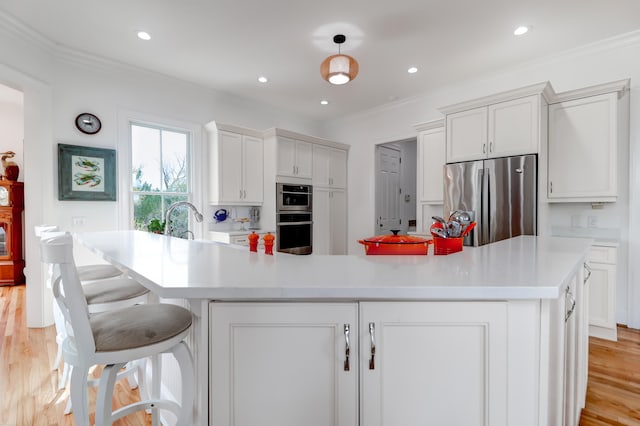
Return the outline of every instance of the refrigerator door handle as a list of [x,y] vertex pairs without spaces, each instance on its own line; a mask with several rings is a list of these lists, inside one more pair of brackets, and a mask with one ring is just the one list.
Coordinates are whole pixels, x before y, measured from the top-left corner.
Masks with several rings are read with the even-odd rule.
[[479,202],[480,210],[478,216],[480,226],[476,235],[477,242],[475,244],[476,246],[485,244],[489,234],[489,207],[488,203],[489,177],[489,170],[485,168],[481,168],[478,170],[479,178],[479,185],[480,191],[478,195],[480,198]]

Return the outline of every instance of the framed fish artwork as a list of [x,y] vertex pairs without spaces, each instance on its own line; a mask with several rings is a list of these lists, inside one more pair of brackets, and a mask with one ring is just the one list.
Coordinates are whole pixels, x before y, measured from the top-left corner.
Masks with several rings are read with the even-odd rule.
[[116,201],[116,182],[115,178],[116,168],[116,150],[109,149],[71,145],[59,143],[58,148],[58,200],[106,201]]

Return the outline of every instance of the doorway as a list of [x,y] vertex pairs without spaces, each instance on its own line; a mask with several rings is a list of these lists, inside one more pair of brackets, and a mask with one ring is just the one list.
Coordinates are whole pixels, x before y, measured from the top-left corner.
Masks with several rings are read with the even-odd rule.
[[376,145],[375,150],[375,218],[376,227],[374,234],[379,235],[390,234],[392,229],[399,230],[401,235],[415,230],[416,208],[416,187],[417,145],[416,138],[412,139]]

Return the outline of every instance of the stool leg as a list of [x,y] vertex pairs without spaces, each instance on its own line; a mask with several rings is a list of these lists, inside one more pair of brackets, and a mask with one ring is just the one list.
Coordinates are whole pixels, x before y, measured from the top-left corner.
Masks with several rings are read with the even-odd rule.
[[181,342],[172,349],[173,354],[177,361],[180,367],[181,377],[181,384],[182,392],[180,405],[181,407],[180,414],[176,423],[178,425],[188,425],[192,424],[192,420],[194,407],[195,393],[195,379],[194,362],[190,351],[185,342]]
[[96,399],[96,426],[112,426],[112,407],[113,391],[118,373],[126,363],[118,363],[105,366],[99,381],[98,393]]
[[[151,395],[151,399],[155,400],[159,400],[161,396],[161,386],[162,364],[162,358],[160,354],[151,356],[152,368]],[[160,426],[160,414],[159,409],[155,408],[151,410],[152,418],[152,426]]]
[[58,388],[60,390],[64,389],[67,385],[68,384],[72,368],[67,362],[64,362],[63,367],[63,371],[60,380]]
[[74,366],[71,373],[70,392],[70,397],[73,408],[73,413],[76,426],[89,426],[88,403],[87,378],[89,371],[88,367],[80,366]]

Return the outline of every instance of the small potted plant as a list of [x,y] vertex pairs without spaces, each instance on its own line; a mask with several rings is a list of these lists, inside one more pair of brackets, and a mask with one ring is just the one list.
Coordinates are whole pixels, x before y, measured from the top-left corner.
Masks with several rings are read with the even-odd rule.
[[158,219],[152,219],[149,223],[147,227],[148,231],[151,232],[158,234],[162,234],[164,231],[165,223],[163,220],[162,222]]

